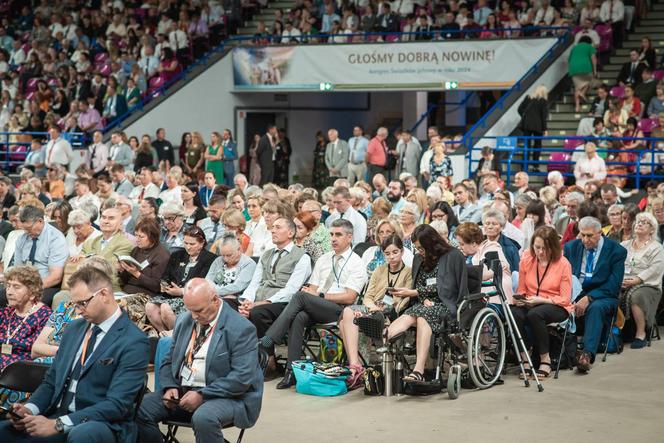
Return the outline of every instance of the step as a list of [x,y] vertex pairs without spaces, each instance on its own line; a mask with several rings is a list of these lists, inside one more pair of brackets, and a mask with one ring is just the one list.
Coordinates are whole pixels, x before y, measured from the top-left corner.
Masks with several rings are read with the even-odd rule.
[[[601,72],[606,73],[610,77],[613,75],[608,73],[616,73],[619,72],[622,66],[622,65],[617,64],[615,65],[608,65],[603,67],[603,71]],[[602,76],[605,77],[607,76]]]
[[647,34],[657,34],[662,33],[662,23],[650,23],[646,24],[642,23],[635,27],[635,33],[642,34],[646,33]]
[[[549,122],[566,122],[568,123],[573,122],[577,123],[583,118],[587,117],[589,113],[579,112],[581,113],[569,112],[559,112],[553,111],[549,113]],[[575,105],[571,104],[570,105],[571,110],[573,111]]]
[[[566,113],[575,113],[575,106],[573,101],[568,103],[558,102],[555,105],[555,112]],[[590,104],[582,104],[582,114],[588,112],[590,108]]]
[[[655,34],[647,32],[639,32],[638,29],[635,33],[631,34],[628,40],[624,43],[624,47],[641,47],[641,39],[644,37],[649,37],[651,40],[654,47],[660,47],[664,46],[664,33],[659,33]],[[664,29],[664,24],[660,29]]]
[[547,126],[549,133],[555,130],[568,130],[575,131],[578,127],[578,121],[548,121]]

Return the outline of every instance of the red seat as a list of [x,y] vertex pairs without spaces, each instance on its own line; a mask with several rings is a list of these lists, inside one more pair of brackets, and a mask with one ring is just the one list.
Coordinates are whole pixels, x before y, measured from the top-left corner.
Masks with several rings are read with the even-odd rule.
[[35,98],[36,92],[37,91],[31,91],[26,94],[26,98],[29,102],[30,101],[34,98]]
[[106,61],[109,57],[107,53],[99,53],[95,55],[94,59],[94,63],[96,64],[100,64]]
[[111,68],[110,64],[106,63],[104,64],[103,64],[99,70],[100,74],[104,76],[109,76],[111,73]]
[[559,162],[568,162],[572,159],[570,153],[566,152],[555,152],[550,154],[549,162],[547,166],[547,172],[558,171],[562,173],[567,173],[569,170],[569,165],[562,163],[556,163]]
[[567,151],[573,151],[579,146],[583,144],[583,140],[579,138],[575,139],[565,139],[564,142],[564,149]]
[[621,99],[624,97],[625,88],[621,86],[616,86],[610,89],[610,96]]
[[654,128],[658,127],[659,125],[658,119],[654,119],[644,118],[638,122],[637,128],[643,132],[647,134],[650,134]]
[[664,70],[657,70],[653,73],[655,81],[660,81],[660,80],[664,79]]
[[599,52],[610,52],[613,48],[612,44],[613,38],[613,32],[611,26],[606,24],[599,24],[595,26],[595,30],[600,37]]

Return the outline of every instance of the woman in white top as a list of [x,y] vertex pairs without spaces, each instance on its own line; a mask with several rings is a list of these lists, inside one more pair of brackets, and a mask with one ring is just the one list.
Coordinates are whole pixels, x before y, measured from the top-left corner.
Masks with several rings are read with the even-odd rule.
[[178,204],[183,204],[181,194],[180,183],[182,180],[182,174],[177,170],[168,173],[166,182],[168,188],[160,193],[159,196],[163,203],[172,202]]
[[68,214],[68,223],[70,227],[65,237],[69,248],[69,256],[74,257],[79,256],[84,242],[89,239],[94,239],[102,233],[93,227],[91,221],[91,215],[82,209],[76,209]]
[[251,238],[251,242],[254,244],[253,255],[259,257],[266,250],[265,245],[271,242],[271,236],[269,232],[264,218],[263,218],[261,209],[263,204],[262,198],[258,196],[247,197],[246,207],[250,217],[250,219],[247,223],[244,232]]
[[625,307],[624,312],[627,318],[633,317],[636,327],[636,333],[635,338],[631,345],[631,349],[641,349],[647,345],[646,328],[654,324],[656,311],[662,296],[662,280],[664,273],[664,249],[658,238],[658,222],[652,214],[646,212],[637,214],[633,229],[634,237],[621,243],[627,250],[624,278],[622,284],[621,305]]

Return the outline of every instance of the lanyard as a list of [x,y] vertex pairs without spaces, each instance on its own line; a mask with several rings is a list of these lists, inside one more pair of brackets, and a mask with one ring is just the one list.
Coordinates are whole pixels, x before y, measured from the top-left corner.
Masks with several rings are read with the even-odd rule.
[[194,326],[192,329],[192,335],[190,341],[188,345],[187,362],[187,366],[191,369],[193,362],[193,357],[200,349],[203,345],[210,337],[216,326],[217,320],[210,325],[209,329],[206,334],[204,339],[200,344],[198,349],[194,350],[194,346],[196,338],[196,329]]
[[334,256],[332,259],[332,267],[335,279],[338,287],[340,287],[340,279],[343,274],[343,271],[350,258],[350,254],[349,257],[346,259],[338,274],[336,270]]
[[[22,320],[13,331],[6,336],[5,343],[8,344],[9,342],[16,334],[22,327],[30,316],[36,311],[37,305],[34,305],[29,312]],[[9,326],[6,331],[9,332]],[[13,314],[16,315],[16,313]]]
[[398,281],[399,277],[405,266],[403,264],[402,266],[396,274],[396,278],[392,281],[390,281],[390,275],[393,274],[389,269],[389,266],[388,269],[388,287],[394,287],[394,284]]
[[214,189],[210,189],[206,188],[206,202],[209,206],[209,201],[214,191]]
[[536,296],[539,297],[540,289],[540,287],[549,269],[550,263],[549,261],[546,266],[544,272],[541,278],[540,279],[539,270],[539,261],[536,266],[537,289]]

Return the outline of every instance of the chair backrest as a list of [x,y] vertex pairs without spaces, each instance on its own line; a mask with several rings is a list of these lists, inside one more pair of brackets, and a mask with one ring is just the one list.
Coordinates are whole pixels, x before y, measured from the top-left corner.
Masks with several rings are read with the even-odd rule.
[[658,127],[658,119],[654,119],[644,118],[639,121],[637,126],[639,130],[647,134],[650,134],[654,128]]
[[573,151],[579,146],[583,144],[585,142],[581,139],[576,138],[574,139],[565,139],[564,142],[564,149],[569,151]]
[[0,375],[0,386],[7,389],[17,391],[31,393],[35,391],[40,385],[51,366],[49,364],[30,361],[18,361],[6,366]]
[[468,294],[475,294],[481,292],[482,284],[483,265],[467,265]]
[[358,256],[362,257],[363,253],[370,247],[375,245],[374,244],[370,242],[361,242],[363,243],[359,243],[353,248],[353,252],[355,252]]
[[624,97],[625,89],[624,87],[620,86],[614,86],[614,87],[610,89],[610,95],[613,97],[621,99]]

